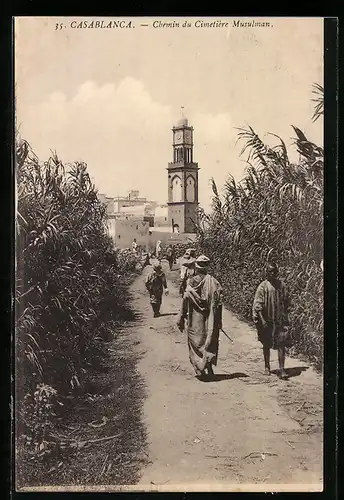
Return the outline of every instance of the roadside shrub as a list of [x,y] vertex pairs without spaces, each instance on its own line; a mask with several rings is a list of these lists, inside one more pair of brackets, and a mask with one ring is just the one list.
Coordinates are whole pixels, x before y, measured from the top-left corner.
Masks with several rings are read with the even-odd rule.
[[142,270],[142,259],[139,253],[135,254],[135,253],[128,249],[120,249],[116,251],[117,265],[118,272],[122,275],[132,274]]
[[25,449],[38,455],[46,451],[46,430],[53,422],[57,401],[69,392],[82,390],[89,370],[98,366],[99,358],[105,356],[105,343],[113,338],[114,326],[132,313],[128,304],[127,277],[139,271],[134,255],[115,251],[113,241],[107,234],[105,207],[98,198],[96,190],[89,177],[86,165],[82,163],[63,165],[55,154],[45,163],[40,162],[26,141],[17,140],[17,159],[16,282],[16,405],[18,413],[18,434],[29,436]]
[[195,243],[193,242],[190,242],[186,243],[178,243],[174,244],[176,254],[176,258],[179,258],[183,256],[185,252],[188,248],[195,248]]
[[22,432],[20,436],[21,446],[26,456],[30,459],[42,459],[46,460],[48,455],[52,454],[56,448],[56,441],[50,437],[56,423],[56,416],[55,409],[57,404],[64,405],[58,399],[57,391],[52,387],[45,384],[38,384],[34,393],[29,393],[25,395],[21,409]]

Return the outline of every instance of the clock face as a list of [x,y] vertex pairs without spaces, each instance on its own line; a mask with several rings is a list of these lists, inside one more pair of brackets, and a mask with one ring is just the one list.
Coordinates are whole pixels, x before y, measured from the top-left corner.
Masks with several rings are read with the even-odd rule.
[[185,142],[189,144],[191,144],[192,138],[191,131],[189,130],[185,130]]
[[175,134],[174,138],[175,144],[178,144],[183,142],[183,132],[180,130],[179,130],[175,132]]

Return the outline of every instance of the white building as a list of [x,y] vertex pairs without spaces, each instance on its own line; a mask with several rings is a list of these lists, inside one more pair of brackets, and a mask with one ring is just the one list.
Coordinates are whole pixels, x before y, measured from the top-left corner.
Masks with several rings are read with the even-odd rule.
[[168,217],[168,205],[166,204],[164,205],[159,205],[155,208],[154,219],[154,227],[171,227],[169,226]]
[[148,249],[149,237],[149,223],[141,219],[129,218],[130,219],[117,218],[110,216],[107,222],[109,234],[113,239],[117,248],[131,248],[134,239],[136,239],[137,243],[146,250]]
[[[146,213],[150,206],[151,213],[148,215],[154,215],[154,210],[157,205],[155,201],[151,201],[147,200],[147,198],[139,196],[139,191],[133,190],[129,192],[128,196],[120,196],[113,198],[114,202],[114,213],[118,213],[127,212],[129,207],[145,207]],[[131,211],[129,209],[129,214]]]
[[154,213],[156,205],[157,205],[155,201],[148,201],[147,198],[139,196],[139,191],[135,190],[129,192],[128,196],[109,197],[103,194],[98,195],[101,201],[106,204],[108,216],[112,219],[129,220],[139,220],[150,223],[148,224],[153,227],[154,222]]

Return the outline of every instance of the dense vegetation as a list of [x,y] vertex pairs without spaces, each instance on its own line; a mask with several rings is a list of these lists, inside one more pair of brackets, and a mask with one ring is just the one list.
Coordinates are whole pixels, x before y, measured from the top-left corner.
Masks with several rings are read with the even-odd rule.
[[[227,305],[242,318],[250,321],[252,303],[256,287],[263,278],[264,266],[269,259],[276,261],[280,269],[280,273],[290,290],[292,302],[291,321],[296,351],[303,354],[320,366],[323,358],[323,275],[321,267],[323,256],[323,149],[309,141],[301,130],[294,126],[295,143],[299,156],[298,163],[291,163],[284,140],[271,133],[277,145],[271,146],[264,143],[251,127],[239,130],[239,140],[243,143],[242,154],[246,154],[248,165],[244,179],[238,183],[230,176],[225,184],[222,196],[213,180],[213,209],[211,215],[201,214],[201,222],[198,228],[198,250],[212,258],[212,271],[224,286]],[[316,105],[313,119],[318,119],[323,109],[323,89],[316,85]]]
[[89,384],[95,372],[103,369],[108,353],[108,344],[115,341],[115,335],[120,324],[132,317],[128,302],[128,281],[141,267],[132,252],[115,251],[112,240],[107,234],[105,223],[105,210],[88,175],[86,165],[81,163],[65,166],[54,155],[45,163],[39,162],[26,141],[17,140],[17,198],[16,253],[17,257],[16,286],[16,397],[18,452],[20,457],[18,471],[25,483],[38,482],[44,475],[38,464],[45,464],[45,472],[51,457],[61,452],[60,441],[53,437],[56,426],[70,410],[77,407],[76,397],[86,398],[89,391]]

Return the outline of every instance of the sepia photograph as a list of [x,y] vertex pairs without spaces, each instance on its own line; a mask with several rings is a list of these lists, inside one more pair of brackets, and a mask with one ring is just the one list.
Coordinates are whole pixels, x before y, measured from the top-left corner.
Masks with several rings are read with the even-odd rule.
[[220,18],[204,17],[15,17],[14,26],[15,196],[14,471],[16,491],[177,492],[208,491],[239,492],[323,492],[324,324],[324,235],[324,19],[319,17]]

